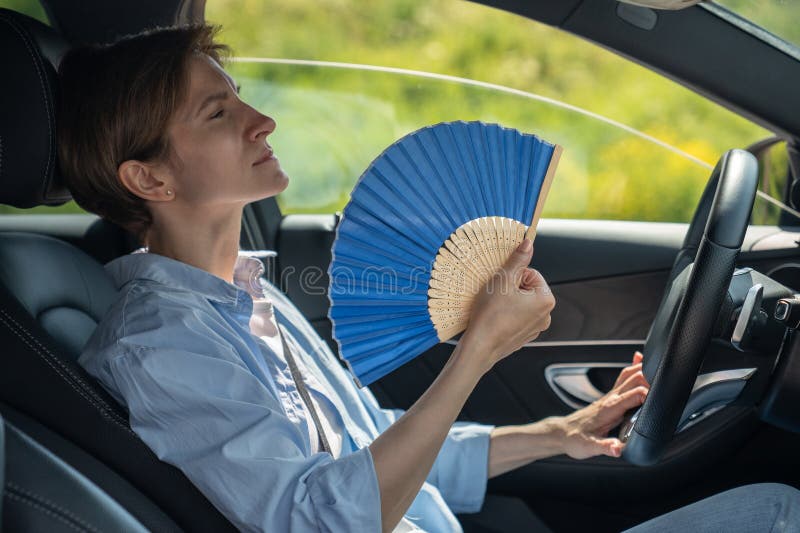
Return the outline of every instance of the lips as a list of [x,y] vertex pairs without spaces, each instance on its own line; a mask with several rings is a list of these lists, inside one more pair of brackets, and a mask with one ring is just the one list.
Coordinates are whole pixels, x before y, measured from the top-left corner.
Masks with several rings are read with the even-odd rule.
[[274,159],[274,153],[272,149],[268,147],[265,153],[257,160],[253,163],[253,167],[254,166],[261,164],[270,160]]

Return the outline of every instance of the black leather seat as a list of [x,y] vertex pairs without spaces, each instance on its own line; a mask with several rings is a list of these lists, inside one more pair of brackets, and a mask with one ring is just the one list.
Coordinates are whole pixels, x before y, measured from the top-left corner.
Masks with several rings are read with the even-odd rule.
[[[177,469],[159,461],[129,428],[126,412],[75,362],[77,356],[116,292],[100,264],[76,248],[53,238],[25,233],[0,233],[0,381],[0,412],[25,432],[44,431],[53,438],[43,444],[75,467],[119,502],[146,528],[156,531],[183,529],[194,531],[232,531],[236,530]],[[53,30],[35,20],[0,8],[0,47],[3,51],[3,75],[0,90],[0,203],[21,207],[58,204],[68,201],[69,193],[60,183],[56,160],[55,113],[57,93],[55,67],[68,47]],[[87,468],[88,460],[79,459],[76,449],[105,466]],[[120,484],[119,475],[128,482]]]
[[47,236],[12,232],[0,233],[0,282],[10,289],[26,310],[53,339],[70,360],[75,361],[116,294],[116,289],[100,264],[90,257],[64,242]]
[[0,503],[2,529],[9,532],[44,531],[51,533],[73,533],[77,531],[95,532],[100,531],[124,531],[132,533],[143,533],[148,530],[119,504],[85,477],[13,425],[5,423],[0,416],[0,487],[3,487]]

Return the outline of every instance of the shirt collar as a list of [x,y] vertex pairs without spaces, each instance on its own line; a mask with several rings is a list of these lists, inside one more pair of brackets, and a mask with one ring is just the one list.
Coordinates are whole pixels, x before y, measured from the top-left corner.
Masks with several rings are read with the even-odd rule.
[[263,297],[262,278],[264,271],[263,263],[257,258],[258,254],[251,252],[240,252],[234,267],[234,284],[201,269],[171,258],[140,249],[135,252],[116,259],[106,265],[106,271],[110,274],[118,289],[135,280],[149,280],[174,288],[193,292],[213,301],[235,305],[244,291],[254,297]]

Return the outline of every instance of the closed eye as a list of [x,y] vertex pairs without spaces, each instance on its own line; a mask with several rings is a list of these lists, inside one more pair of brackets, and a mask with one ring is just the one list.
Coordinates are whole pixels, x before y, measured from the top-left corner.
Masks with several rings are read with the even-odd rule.
[[224,114],[224,109],[220,109],[220,110],[213,114],[210,118],[210,119],[214,119],[221,118]]

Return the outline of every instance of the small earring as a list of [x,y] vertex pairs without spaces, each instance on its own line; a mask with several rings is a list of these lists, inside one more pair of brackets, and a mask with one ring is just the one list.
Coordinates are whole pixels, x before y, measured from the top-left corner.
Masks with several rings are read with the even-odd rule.
[[166,192],[167,195],[172,195],[172,191],[171,189],[167,189]]

